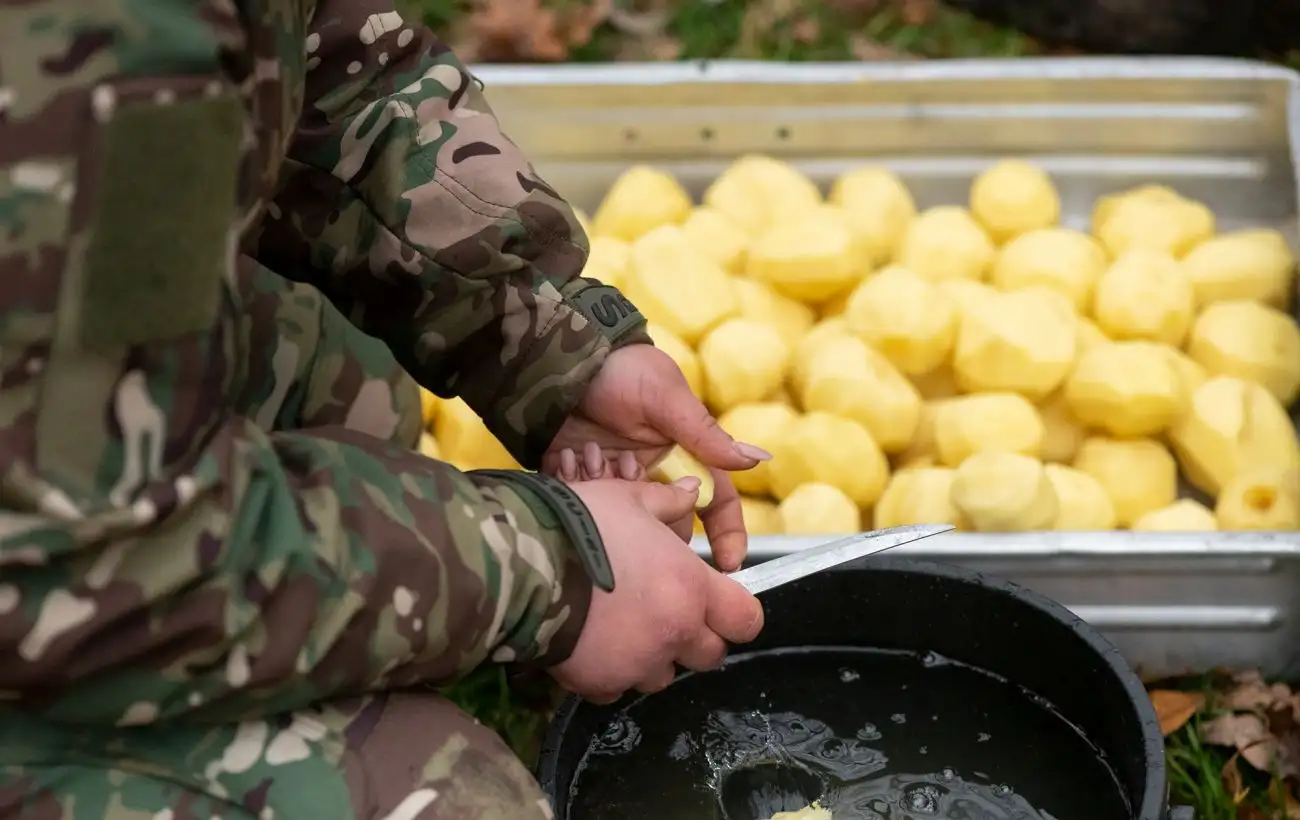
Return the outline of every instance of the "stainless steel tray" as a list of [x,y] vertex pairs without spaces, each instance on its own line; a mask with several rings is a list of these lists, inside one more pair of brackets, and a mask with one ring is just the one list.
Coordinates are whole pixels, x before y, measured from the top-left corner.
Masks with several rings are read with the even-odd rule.
[[[1236,60],[1085,58],[854,64],[715,63],[533,67],[486,66],[475,69],[506,129],[530,154],[546,180],[583,208],[593,208],[617,175],[631,163],[650,163],[672,172],[697,195],[737,155],[755,151],[783,157],[823,184],[853,166],[870,162],[889,166],[905,178],[921,207],[965,200],[972,176],[1005,155],[1029,158],[1051,171],[1062,191],[1064,222],[1085,229],[1092,204],[1099,195],[1143,182],[1161,182],[1210,204],[1224,229],[1248,225],[1276,226],[1297,246],[1300,154],[1300,75],[1282,68]],[[910,556],[962,564],[1023,583],[1063,603],[1108,633],[1135,665],[1152,676],[1221,666],[1260,666],[1272,674],[1300,675],[1300,533],[1165,535],[1116,532],[944,536],[904,550]],[[822,538],[756,537],[751,548],[756,561],[811,546]]]

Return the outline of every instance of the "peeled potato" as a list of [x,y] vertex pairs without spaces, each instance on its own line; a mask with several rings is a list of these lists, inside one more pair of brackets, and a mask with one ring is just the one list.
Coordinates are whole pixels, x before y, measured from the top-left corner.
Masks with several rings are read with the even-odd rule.
[[815,184],[791,165],[769,157],[750,155],[737,159],[705,190],[703,203],[722,214],[751,237],[757,237],[772,226],[781,224],[791,218],[803,217],[822,203],[822,197]]
[[1179,378],[1186,395],[1191,396],[1203,383],[1209,379],[1209,374],[1205,369],[1180,350],[1167,346],[1159,346],[1162,352]]
[[681,447],[674,447],[650,472],[650,478],[665,483],[669,483],[685,478],[693,477],[699,479],[700,486],[696,504],[697,508],[704,509],[712,503],[715,491],[715,483],[711,471]]
[[1112,341],[1095,323],[1085,317],[1080,316],[1077,321],[1078,331],[1076,335],[1078,354],[1082,354],[1093,347]]
[[984,451],[971,456],[956,469],[950,496],[953,507],[969,522],[974,530],[985,532],[1017,532],[1050,529],[1059,515],[1059,500],[1042,464],[1032,457],[1016,453],[997,451]]
[[1201,203],[1183,197],[1167,188],[1156,186],[1146,186],[1115,197],[1103,197],[1094,208],[1093,232],[1114,258],[1128,251],[1140,248],[1163,251],[1179,257],[1214,234],[1215,220],[1213,213]]
[[773,815],[769,820],[832,820],[832,812],[818,805],[815,801],[812,805],[792,812],[779,812]]
[[843,337],[826,341],[806,366],[800,403],[806,410],[830,413],[856,421],[869,431],[874,439],[886,453],[899,452],[909,445],[915,433],[922,401],[914,386],[879,353],[854,337]]
[[1018,234],[1055,225],[1060,218],[1060,199],[1050,176],[1038,167],[1019,160],[1003,160],[978,175],[972,185],[970,197],[970,210],[996,242],[1004,242]]
[[1203,307],[1217,302],[1243,300],[1254,300],[1282,310],[1290,304],[1294,283],[1295,258],[1285,239],[1279,232],[1269,229],[1253,229],[1229,232],[1209,239],[1192,249],[1183,262],[1183,269],[1193,288],[1198,306]]
[[1044,469],[1058,499],[1059,505],[1058,515],[1052,528],[1063,531],[1090,531],[1115,529],[1116,515],[1113,503],[1103,486],[1090,474],[1059,464],[1047,464]]
[[998,290],[982,282],[971,279],[946,279],[936,283],[936,287],[951,299],[958,309],[959,318],[978,306],[999,295]]
[[778,507],[782,531],[786,533],[812,535],[816,534],[835,535],[858,533],[862,530],[861,513],[851,498],[836,486],[821,482],[810,482],[801,484],[784,497]]
[[814,325],[817,316],[812,309],[801,303],[780,294],[768,285],[755,280],[734,276],[733,283],[739,305],[740,316],[769,324],[781,334],[787,344],[792,350]]
[[1187,346],[1188,355],[1213,375],[1231,375],[1255,381],[1267,388],[1286,406],[1294,402],[1300,389],[1300,328],[1289,315],[1254,301],[1237,300],[1213,303],[1204,310],[1194,324]]
[[[719,418],[719,425],[736,440],[749,443],[771,452],[783,438],[788,428],[799,416],[790,406],[774,402],[756,402],[736,405]],[[750,470],[734,472],[731,475],[738,492],[756,495],[767,495],[771,493],[769,474],[769,462],[762,462]]]
[[945,294],[929,282],[905,269],[894,267],[881,272],[859,285],[850,298],[844,315],[849,329],[865,342],[888,358],[892,364],[905,374],[914,375],[930,372],[947,360],[955,342],[958,322],[958,309]]
[[1064,228],[1042,228],[1015,237],[1002,248],[992,266],[991,283],[1002,290],[1014,290],[1032,286],[1044,286],[1057,290],[1069,298],[1078,312],[1090,309],[1095,285],[1106,268],[1106,254],[1096,240],[1084,233]]
[[434,436],[428,432],[421,433],[418,445],[418,452],[425,457],[437,460],[441,460],[442,456],[440,447]]
[[851,286],[861,277],[863,270],[855,251],[854,237],[846,226],[840,222],[823,218],[814,213],[791,217],[781,223],[773,225],[756,238],[749,251],[746,274],[768,284],[786,296],[810,304],[825,302]]
[[1217,500],[1216,517],[1220,528],[1226,530],[1267,531],[1300,531],[1300,474],[1295,471],[1263,470],[1243,473],[1227,484]]
[[1181,499],[1168,506],[1148,512],[1132,523],[1131,530],[1138,531],[1193,532],[1216,531],[1218,528],[1214,513],[1203,505],[1191,499]]
[[1218,376],[1208,380],[1192,393],[1189,410],[1170,431],[1169,438],[1189,481],[1204,492],[1215,495],[1237,475],[1267,469],[1300,469],[1300,448],[1297,444],[1295,429],[1285,410],[1273,395],[1256,383],[1228,376]]
[[1044,433],[1043,423],[1035,407],[1025,397],[1012,393],[983,393],[952,398],[942,401],[935,410],[934,427],[935,449],[942,464],[956,467],[977,453],[995,451],[1010,452],[1037,457],[1041,451]]
[[1118,436],[1139,437],[1159,433],[1176,421],[1186,409],[1188,397],[1180,377],[1161,347],[1150,342],[1114,342],[1095,347],[1081,356],[1065,387],[1064,396],[1071,412],[1084,424]]
[[480,469],[518,469],[519,465],[513,457],[488,429],[479,416],[461,398],[443,401],[435,425],[434,434],[442,453],[442,459],[463,470]]
[[[826,413],[811,412],[798,418],[788,426],[785,437],[773,449],[774,458],[769,463],[769,478],[773,496],[784,500],[801,485],[813,482],[829,484],[841,490],[859,507],[868,507],[875,503],[887,483],[889,470],[884,454],[866,429],[855,422]],[[787,527],[786,531],[796,533],[801,530]]]
[[783,524],[777,503],[764,498],[760,498],[742,495],[740,499],[741,510],[747,533],[751,536],[774,535],[779,535],[784,533]]
[[912,380],[917,390],[925,400],[932,400],[946,398],[958,395],[961,392],[956,382],[955,374],[950,366],[944,365],[923,374],[913,376]]
[[1165,343],[1176,347],[1181,346],[1192,324],[1195,306],[1192,288],[1178,261],[1166,252],[1147,249],[1136,249],[1119,256],[1098,282],[1094,300],[1093,314],[1099,327],[1114,340],[1147,340]]
[[663,226],[646,234],[632,245],[630,274],[622,289],[648,320],[664,327],[688,344],[695,345],[712,328],[738,313],[739,308],[730,277],[718,266],[689,243],[678,226]]
[[680,338],[667,329],[652,322],[647,322],[646,331],[657,348],[673,359],[680,369],[693,393],[702,400],[706,399],[703,371],[695,351]]
[[701,342],[698,351],[710,407],[720,412],[743,402],[760,401],[782,386],[790,359],[791,351],[777,329],[763,322],[738,318],[726,320],[708,333]]
[[968,211],[957,206],[939,206],[924,211],[910,223],[894,261],[933,283],[952,278],[983,279],[994,257],[995,249],[993,242]]
[[939,458],[935,436],[935,429],[939,410],[948,400],[948,398],[923,401],[916,429],[911,442],[906,449],[893,455],[894,463],[898,469],[921,467],[939,466]]
[[590,239],[590,251],[586,265],[583,271],[583,276],[596,279],[610,285],[621,287],[626,280],[631,266],[631,254],[630,245],[622,240],[610,237],[598,237]]
[[644,166],[634,166],[623,173],[615,180],[595,214],[593,224],[594,233],[599,236],[607,236],[630,242],[663,225],[675,225],[685,220],[692,208],[692,201],[688,192],[671,176],[661,171]]
[[694,209],[681,225],[681,229],[688,241],[728,273],[737,274],[743,271],[749,236],[722,213],[712,208],[702,207]]
[[808,363],[816,359],[820,350],[835,340],[845,338],[853,338],[844,319],[838,317],[821,320],[801,339],[794,349],[788,382],[797,394],[801,395],[808,371]]
[[951,501],[951,490],[957,473],[952,468],[920,467],[899,470],[895,473],[875,506],[874,527],[885,528],[914,524],[951,524],[962,530],[968,526]]
[[843,210],[850,223],[851,228],[865,245],[872,265],[882,264],[893,256],[907,228],[916,215],[916,208],[912,196],[901,180],[889,170],[874,168],[861,168],[847,172],[836,180],[831,189],[829,200]]
[[999,294],[978,300],[962,315],[953,356],[953,367],[959,384],[967,391],[1015,391],[1035,400],[1043,398],[1056,389],[1070,372],[1077,354],[1077,318],[1063,298],[1058,302],[1044,291],[1028,289]]
[[1115,509],[1117,524],[1122,527],[1128,526],[1145,514],[1174,503],[1177,493],[1177,467],[1173,457],[1165,447],[1155,440],[1146,438],[1120,439],[1090,436],[1081,446],[1073,466],[1095,478],[1106,491]]
[[1041,452],[1042,461],[1049,462],[1070,463],[1074,459],[1080,445],[1087,435],[1086,427],[1070,411],[1068,402],[1062,392],[1057,392],[1039,404],[1038,409],[1044,430]]

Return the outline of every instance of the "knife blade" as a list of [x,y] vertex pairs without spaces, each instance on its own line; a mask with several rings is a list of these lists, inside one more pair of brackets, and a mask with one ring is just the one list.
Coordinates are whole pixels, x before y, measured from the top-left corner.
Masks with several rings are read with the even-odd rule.
[[730,578],[740,583],[753,595],[841,564],[935,535],[955,530],[952,525],[907,525],[857,534],[794,553],[730,574]]

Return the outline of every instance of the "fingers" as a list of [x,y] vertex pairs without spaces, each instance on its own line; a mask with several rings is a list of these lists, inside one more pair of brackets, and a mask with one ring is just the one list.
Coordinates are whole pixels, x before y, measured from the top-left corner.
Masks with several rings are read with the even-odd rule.
[[567,448],[560,452],[559,477],[563,481],[572,483],[579,480],[578,467],[578,460],[576,455],[573,450]]
[[623,451],[617,455],[617,469],[618,477],[624,480],[636,481],[645,477],[645,471],[637,460],[635,454],[629,451]]
[[747,552],[747,534],[740,497],[729,474],[725,470],[711,469],[714,482],[714,494],[712,502],[700,514],[716,566],[724,572],[731,572],[740,569]]
[[692,514],[697,500],[700,482],[697,478],[685,478],[671,484],[664,484],[647,482],[630,485],[642,506],[652,515],[665,524],[671,525]]
[[715,572],[710,574],[710,582],[705,620],[707,627],[724,639],[733,643],[746,643],[756,638],[763,626],[763,611],[760,602],[741,585],[724,574]]
[[667,523],[670,529],[684,542],[689,543],[694,536],[695,514],[693,509],[690,513],[675,521]]
[[652,694],[666,689],[674,680],[677,674],[676,667],[670,663],[654,670],[646,675],[635,687],[636,691],[646,694]]
[[732,471],[747,470],[772,457],[766,451],[748,444],[736,441],[720,427],[715,417],[694,394],[678,370],[677,377],[664,385],[646,409],[651,424],[665,437],[676,442],[707,466]]
[[685,668],[695,671],[707,671],[715,669],[721,666],[726,657],[727,651],[727,644],[717,633],[704,628],[693,641],[678,654],[678,663]]
[[638,461],[635,453],[631,451],[620,451],[616,453],[606,453],[596,442],[589,442],[580,454],[569,448],[560,451],[558,457],[554,457],[556,466],[552,468],[557,477],[567,482],[586,481],[615,478],[630,481],[640,481],[646,479],[647,471]]

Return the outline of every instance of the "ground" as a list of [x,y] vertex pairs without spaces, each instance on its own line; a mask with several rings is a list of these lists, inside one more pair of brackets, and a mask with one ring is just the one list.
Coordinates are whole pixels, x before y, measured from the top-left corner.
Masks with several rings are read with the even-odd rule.
[[[1046,48],[1013,31],[984,23],[929,0],[406,0],[408,13],[418,14],[471,62],[596,62],[608,60],[668,60],[718,58],[811,61],[1010,57],[1049,53]],[[1166,732],[1171,786],[1175,803],[1195,806],[1197,820],[1300,820],[1300,806],[1291,789],[1300,774],[1300,697],[1282,684],[1267,685],[1254,675],[1211,674],[1154,684],[1152,694]],[[534,760],[555,692],[542,681],[510,681],[501,667],[485,667],[447,692],[483,722],[497,729],[526,761]],[[1300,53],[1286,61],[1300,69]]]

